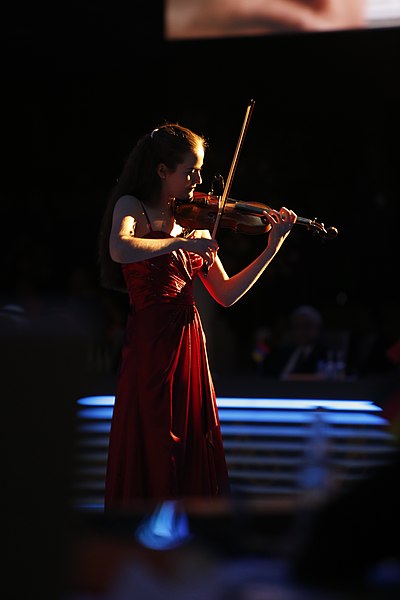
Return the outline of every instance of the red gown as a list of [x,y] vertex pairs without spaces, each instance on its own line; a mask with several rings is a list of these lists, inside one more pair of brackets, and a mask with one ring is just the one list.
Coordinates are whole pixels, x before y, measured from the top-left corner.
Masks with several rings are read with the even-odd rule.
[[[130,298],[130,307],[122,353],[110,434],[105,489],[105,510],[128,509],[138,500],[160,500],[198,496],[213,497],[229,494],[229,484],[214,388],[207,357],[205,336],[193,296],[193,281],[204,262],[199,255],[179,250],[155,258],[122,266]],[[165,237],[169,234],[150,230],[147,236]]]

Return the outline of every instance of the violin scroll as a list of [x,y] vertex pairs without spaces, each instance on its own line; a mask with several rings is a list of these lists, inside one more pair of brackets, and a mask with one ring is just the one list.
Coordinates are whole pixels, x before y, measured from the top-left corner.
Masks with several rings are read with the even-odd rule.
[[324,224],[319,222],[315,219],[312,220],[301,217],[297,217],[296,224],[298,224],[306,226],[308,230],[312,231],[314,235],[317,235],[321,237],[325,240],[331,240],[336,238],[338,234],[337,228],[332,226],[325,228]]

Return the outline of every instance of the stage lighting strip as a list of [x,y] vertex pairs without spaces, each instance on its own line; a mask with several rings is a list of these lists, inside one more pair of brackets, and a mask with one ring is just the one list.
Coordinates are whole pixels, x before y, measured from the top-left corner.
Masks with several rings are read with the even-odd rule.
[[[316,399],[292,398],[242,398],[222,397],[217,399],[217,404],[219,408],[260,408],[275,409],[279,408],[286,409],[311,409],[322,408],[330,410],[351,411],[358,410],[380,412],[382,409],[369,400]],[[78,405],[90,407],[113,407],[115,398],[111,395],[106,395],[102,396],[89,396],[78,399]]]
[[[236,474],[237,467],[248,462],[246,476],[249,481],[243,486],[248,491],[263,493],[263,488],[251,482],[250,475],[260,475],[251,471],[260,461],[265,463],[267,476],[268,457],[265,453],[274,450],[274,464],[279,462],[282,466],[282,472],[274,475],[277,481],[289,477],[283,470],[285,462],[299,459],[286,458],[286,452],[301,452],[310,434],[309,429],[315,419],[316,414],[321,410],[325,426],[331,429],[337,450],[343,453],[348,448],[344,445],[348,437],[352,439],[352,450],[374,461],[387,460],[386,456],[390,449],[390,436],[387,427],[388,423],[382,415],[382,409],[369,400],[266,398],[217,397],[222,432],[228,460],[232,462],[230,472],[232,477],[246,475],[239,470]],[[76,503],[82,508],[98,509],[102,504],[107,443],[115,397],[111,395],[96,395],[78,399],[77,421],[76,425],[79,468],[77,472],[77,489],[82,488],[83,497]],[[287,491],[288,485],[283,483],[279,488],[275,482],[275,492]],[[250,463],[246,453],[254,451],[260,452],[260,457],[251,457]],[[235,486],[240,490],[240,480]],[[360,458],[356,458],[361,469]],[[283,454],[279,458],[276,453]]]

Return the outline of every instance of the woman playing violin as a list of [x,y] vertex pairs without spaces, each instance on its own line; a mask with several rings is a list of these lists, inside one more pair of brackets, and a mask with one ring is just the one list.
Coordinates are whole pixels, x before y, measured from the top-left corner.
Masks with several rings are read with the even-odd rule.
[[214,387],[208,363],[205,337],[193,295],[193,281],[198,276],[215,301],[225,307],[233,305],[252,287],[278,252],[296,220],[296,214],[285,207],[267,212],[270,228],[265,249],[251,264],[233,276],[228,276],[218,256],[218,243],[208,230],[195,229],[188,233],[176,222],[173,210],[173,199],[192,199],[196,187],[202,183],[201,173],[207,144],[205,138],[176,123],[167,123],[140,138],[127,160],[104,213],[100,235],[99,256],[102,284],[129,294],[129,311],[121,356],[109,442],[105,497],[105,510],[129,509],[135,502],[146,500],[158,501],[196,496],[216,497],[230,493]]

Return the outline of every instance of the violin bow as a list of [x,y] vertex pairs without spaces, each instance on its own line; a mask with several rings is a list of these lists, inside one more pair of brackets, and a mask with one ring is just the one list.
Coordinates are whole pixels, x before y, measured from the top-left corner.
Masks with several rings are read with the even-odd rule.
[[243,145],[244,138],[246,134],[251,116],[254,108],[255,100],[251,99],[246,110],[245,115],[235,151],[228,175],[222,194],[218,198],[218,212],[215,221],[212,234],[212,239],[215,239],[217,230],[223,214],[236,169],[241,149]]

